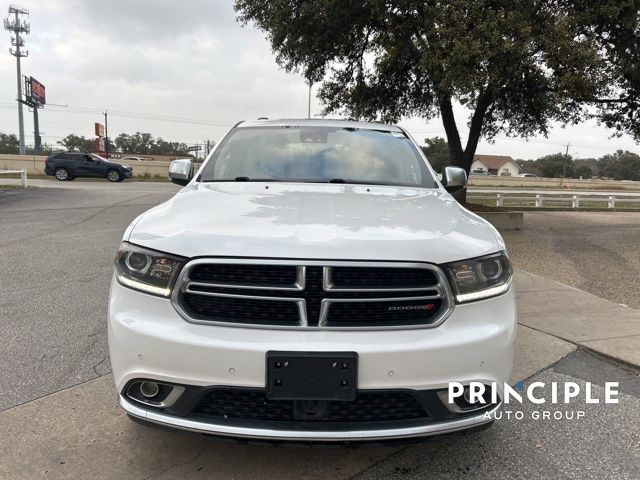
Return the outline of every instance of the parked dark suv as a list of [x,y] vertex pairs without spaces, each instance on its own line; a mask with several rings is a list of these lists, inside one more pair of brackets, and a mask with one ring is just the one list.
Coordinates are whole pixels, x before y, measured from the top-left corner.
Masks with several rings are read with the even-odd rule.
[[123,180],[132,176],[132,167],[111,162],[99,156],[92,154],[73,152],[59,152],[49,155],[45,161],[45,172],[47,175],[54,176],[60,181],[69,181],[73,180],[77,177],[105,177],[112,182],[118,182]]

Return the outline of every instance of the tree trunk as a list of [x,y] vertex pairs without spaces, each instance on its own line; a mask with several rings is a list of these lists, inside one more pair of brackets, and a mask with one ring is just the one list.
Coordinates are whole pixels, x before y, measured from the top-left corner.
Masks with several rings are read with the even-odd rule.
[[[452,165],[465,169],[468,177],[479,140],[481,136],[484,117],[493,100],[493,97],[489,88],[486,88],[479,96],[477,105],[471,120],[470,129],[465,149],[463,150],[459,132],[457,127],[450,96],[442,96],[439,103],[441,115],[447,138]],[[455,195],[455,198],[463,204],[466,200],[466,189]]]

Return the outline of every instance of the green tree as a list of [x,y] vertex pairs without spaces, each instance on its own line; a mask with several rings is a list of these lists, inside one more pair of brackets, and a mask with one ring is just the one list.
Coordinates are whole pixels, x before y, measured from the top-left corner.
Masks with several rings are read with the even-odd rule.
[[115,142],[118,151],[125,153],[130,153],[156,155],[188,155],[188,147],[185,143],[165,141],[161,138],[155,138],[151,133],[137,132],[132,135],[122,133],[116,137]]
[[56,143],[63,146],[67,150],[71,151],[86,152],[95,152],[95,140],[90,138],[88,139],[83,136],[79,136],[74,134],[69,134],[61,140]]
[[425,141],[426,146],[421,147],[431,165],[437,172],[441,173],[445,167],[451,164],[450,154],[447,142],[444,138],[438,137],[431,138],[426,138]]
[[600,160],[600,168],[601,175],[609,177],[618,180],[640,180],[640,156],[634,153],[627,151],[618,150],[616,153],[604,156]]
[[155,141],[153,136],[149,133],[137,132],[132,135],[122,133],[115,138],[115,143],[118,151],[125,153],[150,154]]
[[[552,121],[572,124],[594,115],[613,127],[640,136],[638,125],[637,93],[640,88],[638,26],[640,0],[450,0],[446,2],[417,0],[235,0],[235,7],[241,22],[253,22],[266,33],[280,65],[287,70],[301,72],[309,82],[322,83],[318,94],[326,107],[326,112],[337,111],[356,118],[396,121],[404,116],[441,117],[446,134],[452,163],[469,171],[480,137],[484,136],[490,139],[501,133],[526,137],[538,133],[546,134]],[[464,143],[453,110],[457,102],[468,109],[468,135]]]
[[574,170],[574,177],[577,178],[589,179],[592,177],[593,173],[591,169],[588,166],[584,165],[580,165],[582,166],[577,166]]
[[19,140],[15,134],[8,134],[0,133],[0,154],[19,154]]
[[575,165],[574,161],[570,155],[558,153],[542,157],[537,160],[537,167],[544,177],[558,178],[563,177],[574,177],[575,173]]
[[178,142],[174,142],[166,141],[159,137],[155,142],[155,143],[152,147],[152,152],[150,152],[154,154],[171,155],[189,155],[188,148],[186,144]]

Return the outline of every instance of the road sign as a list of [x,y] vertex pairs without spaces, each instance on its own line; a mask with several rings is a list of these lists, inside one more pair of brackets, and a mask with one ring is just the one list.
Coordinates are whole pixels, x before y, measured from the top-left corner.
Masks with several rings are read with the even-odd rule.
[[194,146],[190,146],[188,147],[188,151],[198,151],[202,150],[202,146],[200,145],[196,145]]

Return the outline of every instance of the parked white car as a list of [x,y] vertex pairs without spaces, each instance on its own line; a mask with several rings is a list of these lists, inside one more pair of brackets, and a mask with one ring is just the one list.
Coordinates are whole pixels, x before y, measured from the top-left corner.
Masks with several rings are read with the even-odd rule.
[[[489,223],[459,205],[449,193],[465,187],[466,175],[460,168],[446,167],[441,183],[416,144],[402,128],[383,124],[326,120],[266,120],[239,123],[227,133],[194,176],[191,160],[173,161],[169,173],[174,182],[186,186],[170,200],[142,214],[127,228],[117,255],[109,302],[109,343],[111,364],[121,407],[138,422],[222,436],[273,441],[345,442],[408,439],[481,427],[491,424],[512,369],[516,321],[516,310],[511,268],[501,236]],[[465,392],[451,400],[446,393],[451,382],[481,382],[489,388],[481,398]]]

